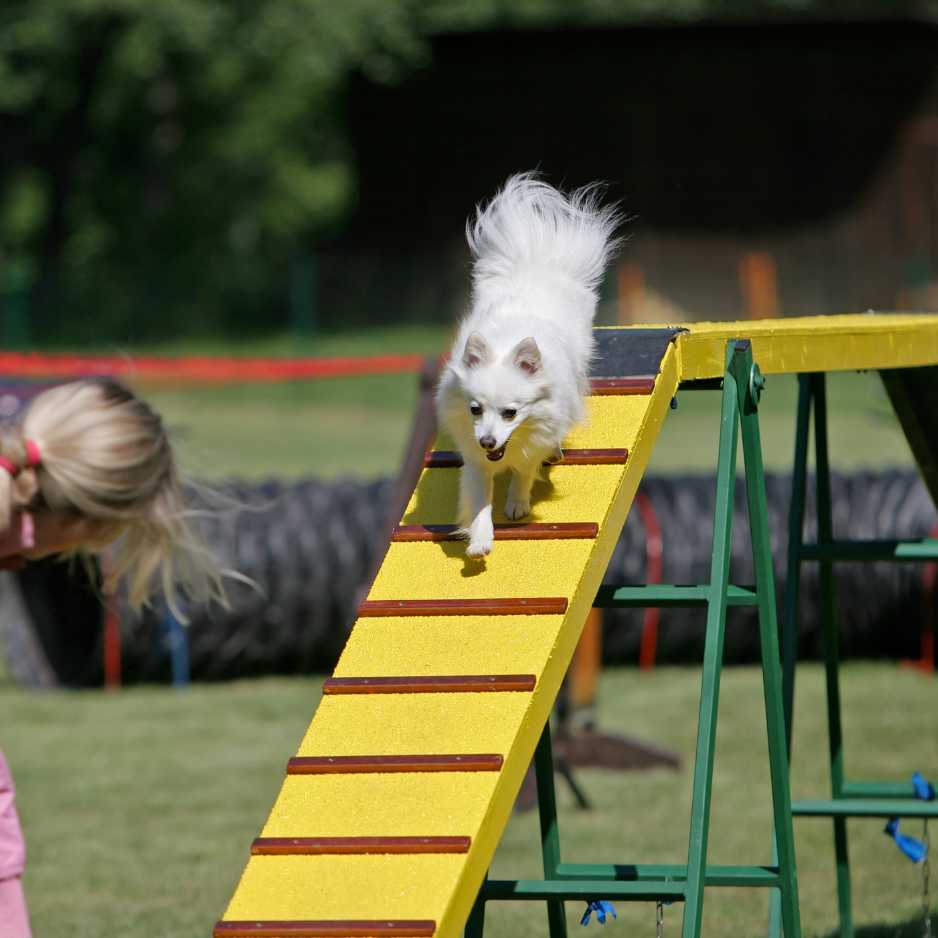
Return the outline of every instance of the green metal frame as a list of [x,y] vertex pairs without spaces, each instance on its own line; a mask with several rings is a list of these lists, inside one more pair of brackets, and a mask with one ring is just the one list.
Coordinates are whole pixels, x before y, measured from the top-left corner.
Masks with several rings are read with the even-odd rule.
[[[706,606],[707,615],[687,864],[677,865],[639,864],[574,864],[561,862],[549,724],[545,727],[535,755],[544,874],[543,881],[485,880],[466,926],[466,938],[482,938],[485,902],[497,900],[546,900],[550,938],[566,938],[564,901],[610,899],[625,901],[684,902],[683,938],[699,938],[705,886],[766,887],[779,896],[777,906],[787,938],[800,938],[799,904],[789,788],[783,679],[779,650],[774,581],[757,408],[763,383],[748,340],[733,340],[727,346],[725,376],[722,385],[722,406],[710,582],[695,586],[655,585],[600,588],[596,607]],[[715,866],[706,863],[720,680],[727,606],[754,605],[758,610],[777,862],[764,866]],[[738,436],[742,436],[749,521],[756,581],[754,590],[729,584],[729,569]]]
[[[826,685],[831,799],[793,802],[793,816],[831,818],[833,825],[839,917],[841,938],[853,938],[850,872],[846,821],[851,817],[938,817],[938,802],[917,801],[912,783],[850,781],[845,776],[839,681],[839,655],[833,572],[834,561],[867,562],[884,561],[909,562],[938,560],[937,539],[845,541],[834,538],[832,519],[825,374],[800,375],[789,525],[788,568],[782,626],[783,675],[786,733],[789,755],[791,751],[801,563],[808,561],[818,562],[821,624]],[[817,526],[817,543],[805,544],[803,538],[809,438],[812,410],[815,423],[814,441]],[[777,936],[784,923],[779,921],[777,902],[773,901],[769,935]]]

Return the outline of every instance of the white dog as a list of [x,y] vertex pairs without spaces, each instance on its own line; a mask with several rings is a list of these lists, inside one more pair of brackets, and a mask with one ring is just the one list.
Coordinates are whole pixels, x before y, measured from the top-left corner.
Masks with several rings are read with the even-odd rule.
[[592,350],[592,325],[604,267],[616,245],[611,236],[620,219],[614,207],[599,208],[596,187],[586,187],[566,196],[529,173],[511,177],[500,192],[467,225],[467,239],[473,256],[471,309],[460,328],[436,395],[439,420],[454,439],[463,459],[460,486],[460,522],[468,538],[467,555],[479,558],[491,552],[494,533],[492,515],[493,480],[497,471],[512,470],[504,514],[515,521],[530,514],[530,491],[543,461],[559,459],[561,443],[573,425],[583,419]]

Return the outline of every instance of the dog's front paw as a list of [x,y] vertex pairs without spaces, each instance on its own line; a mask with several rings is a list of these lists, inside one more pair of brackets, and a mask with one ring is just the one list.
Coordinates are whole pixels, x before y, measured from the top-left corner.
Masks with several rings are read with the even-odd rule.
[[510,498],[506,501],[505,510],[505,514],[507,518],[513,521],[517,521],[529,515],[531,508],[529,501],[516,498]]
[[467,547],[466,552],[467,556],[473,558],[481,558],[486,556],[491,552],[493,543],[491,539],[486,540],[480,539],[470,541]]
[[467,547],[467,556],[474,558],[481,558],[491,553],[494,537],[494,528],[489,515],[477,518],[469,528],[469,543]]

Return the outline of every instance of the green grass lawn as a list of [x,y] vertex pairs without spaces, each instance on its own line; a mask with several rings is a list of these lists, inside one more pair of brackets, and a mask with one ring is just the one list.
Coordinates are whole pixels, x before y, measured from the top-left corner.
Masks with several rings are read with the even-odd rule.
[[[47,938],[205,938],[232,893],[248,851],[275,799],[288,757],[293,754],[319,698],[318,680],[272,680],[172,689],[141,688],[114,694],[99,692],[34,694],[0,686],[4,748],[19,786],[19,805],[30,849],[26,883],[37,937]],[[685,862],[699,670],[670,668],[647,674],[622,669],[605,674],[601,687],[600,726],[651,740],[681,753],[682,770],[624,774],[585,769],[578,775],[596,808],[579,813],[558,779],[564,859],[627,862]],[[935,680],[885,664],[852,664],[843,670],[847,765],[851,777],[906,780],[914,769],[938,777],[938,738],[934,721],[938,692]],[[741,667],[724,673],[714,788],[710,860],[719,863],[768,863],[770,834],[766,752],[759,671]],[[851,821],[850,828],[856,920],[864,938],[920,935],[921,874],[882,833],[879,821]],[[808,819],[795,821],[804,932],[809,936],[830,936],[836,924],[830,823]],[[796,798],[826,795],[824,691],[820,667],[802,667],[797,690],[793,788]],[[766,896],[762,890],[707,890],[704,935],[756,936],[765,934]],[[496,857],[493,876],[537,878],[539,854],[536,811],[512,818]],[[539,904],[491,905],[488,919],[491,938],[533,938],[546,934],[545,912]],[[618,903],[619,919],[598,934],[654,934],[654,907]],[[681,913],[677,905],[666,910],[666,934],[677,934]],[[583,905],[570,903],[571,930],[581,933],[574,921]],[[920,836],[920,824],[906,821],[902,829]]]
[[[268,385],[167,387],[153,384],[142,388],[173,429],[188,473],[203,479],[285,477],[356,475],[367,479],[396,472],[405,446],[417,397],[415,375],[385,375]],[[849,469],[912,465],[910,454],[876,374],[846,374],[830,376],[831,442],[834,466]],[[141,354],[312,354],[317,356],[409,352],[434,356],[446,350],[449,329],[407,326],[327,336],[299,345],[283,335],[263,340],[152,345],[134,351]],[[719,395],[711,392],[683,392],[677,410],[670,413],[653,457],[651,472],[713,471],[717,448]],[[766,468],[785,471],[791,465],[797,381],[793,376],[770,376],[760,409]]]

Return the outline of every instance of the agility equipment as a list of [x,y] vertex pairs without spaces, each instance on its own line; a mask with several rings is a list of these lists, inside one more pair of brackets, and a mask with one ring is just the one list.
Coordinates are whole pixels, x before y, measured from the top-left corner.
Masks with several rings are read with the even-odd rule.
[[[839,683],[839,645],[835,601],[833,563],[925,562],[938,560],[938,540],[933,537],[910,540],[847,540],[835,538],[832,509],[826,385],[824,373],[800,375],[789,524],[788,563],[782,635],[786,732],[791,750],[796,648],[801,565],[812,561],[819,565],[820,613],[825,667],[831,799],[798,801],[792,807],[796,817],[830,818],[833,822],[840,938],[851,938],[854,934],[847,828],[847,818],[894,818],[893,830],[897,835],[899,817],[938,818],[938,802],[921,798],[914,783],[849,780],[846,776]],[[895,361],[879,367],[882,380],[931,496],[938,505],[938,415],[934,407],[938,384],[938,369],[933,362],[905,368]],[[808,455],[812,411],[814,419],[814,441],[817,529],[817,543],[805,544],[804,531]],[[773,899],[769,934],[778,935],[780,926],[777,904]]]
[[[391,543],[307,734],[288,766],[286,780],[223,918],[215,925],[215,938],[330,936],[451,936],[483,933],[485,903],[502,899],[546,901],[551,938],[565,935],[564,900],[684,902],[684,938],[699,936],[705,886],[767,887],[777,894],[785,938],[798,938],[800,927],[787,767],[786,722],[758,419],[764,374],[863,369],[913,369],[938,363],[938,316],[847,316],[745,323],[694,324],[688,329],[597,329],[599,352],[587,422],[566,440],[563,458],[535,490],[531,521],[518,526],[499,519],[494,553],[483,563],[468,560],[454,530],[459,458],[445,439],[438,440]],[[707,620],[687,865],[561,863],[547,719],[585,619],[596,598],[601,605],[687,605],[705,607]],[[601,579],[672,400],[679,388],[721,391],[722,402],[711,576],[706,584],[600,588]],[[706,861],[725,612],[730,604],[758,608],[777,860],[771,865],[711,866]],[[531,757],[537,770],[545,877],[542,881],[488,881],[485,875]],[[729,540],[738,437],[741,432],[756,583],[752,588],[728,583]],[[496,509],[504,502],[504,480],[496,489]]]

